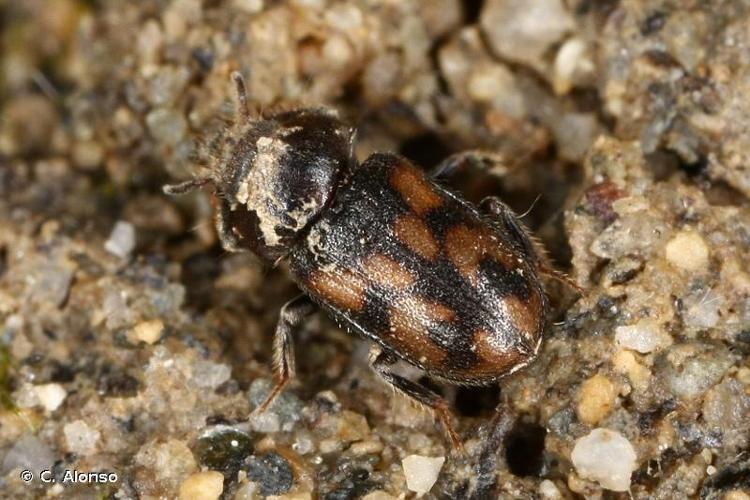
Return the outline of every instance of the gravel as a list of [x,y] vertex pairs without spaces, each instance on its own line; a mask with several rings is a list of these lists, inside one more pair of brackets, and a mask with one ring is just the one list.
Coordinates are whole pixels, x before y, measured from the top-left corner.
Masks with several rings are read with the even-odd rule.
[[291,489],[294,483],[294,473],[288,461],[279,454],[271,452],[263,455],[250,457],[249,463],[247,467],[249,478],[258,483],[259,491],[263,496],[272,495],[280,495],[285,493]]
[[431,457],[416,455],[410,455],[401,460],[408,489],[414,492],[419,496],[423,495],[431,490],[437,479],[440,471],[445,461],[445,457]]
[[118,221],[113,228],[109,238],[105,243],[105,249],[112,254],[121,258],[127,258],[131,253],[135,247],[136,241],[136,236],[135,229],[132,224],[124,221]]
[[578,474],[585,478],[597,481],[603,488],[614,491],[628,491],[631,483],[631,475],[637,466],[637,458],[634,448],[628,440],[617,432],[602,428],[596,428],[586,435],[577,440],[571,454],[571,459]]

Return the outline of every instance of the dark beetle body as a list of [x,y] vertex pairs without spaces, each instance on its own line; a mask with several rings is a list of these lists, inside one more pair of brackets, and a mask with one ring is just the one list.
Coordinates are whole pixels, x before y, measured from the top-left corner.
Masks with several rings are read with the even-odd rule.
[[[376,343],[369,363],[384,380],[402,392],[437,411],[456,447],[461,443],[452,428],[445,401],[431,390],[393,373],[389,368],[399,357],[435,377],[462,385],[486,385],[529,364],[539,350],[549,306],[537,273],[555,274],[540,264],[533,245],[512,212],[496,198],[486,199],[478,208],[440,185],[404,158],[394,154],[375,154],[358,166],[352,155],[353,132],[328,109],[305,109],[279,113],[257,121],[247,113],[243,82],[235,75],[241,105],[245,110],[241,123],[222,139],[210,176],[164,188],[169,194],[184,192],[207,183],[214,185],[216,196],[216,226],[223,245],[228,251],[249,250],[270,263],[287,259],[293,278],[310,299],[327,311],[342,326]],[[294,375],[293,330],[312,309],[312,302],[301,296],[284,306],[274,339],[276,387],[260,410],[264,410]]]
[[378,343],[385,349],[435,376],[460,384],[487,384],[525,365],[535,353],[541,339],[547,305],[533,267],[513,246],[513,238],[484,217],[470,204],[428,179],[423,172],[401,157],[391,154],[375,154],[360,165],[346,185],[339,188],[334,202],[309,229],[307,235],[289,254],[290,268],[301,288],[335,317],[340,324]]

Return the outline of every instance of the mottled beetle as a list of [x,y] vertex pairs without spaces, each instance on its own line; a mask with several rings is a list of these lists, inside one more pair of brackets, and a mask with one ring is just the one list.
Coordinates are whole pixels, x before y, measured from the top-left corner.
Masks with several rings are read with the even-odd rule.
[[561,278],[560,274],[542,264],[534,245],[511,210],[497,198],[486,198],[477,208],[430,178],[450,174],[461,162],[455,157],[443,163],[429,176],[402,157],[391,153],[377,153],[358,165],[353,156],[354,130],[343,124],[332,110],[317,108],[280,112],[256,121],[249,111],[243,79],[234,73],[242,117],[231,131],[224,135],[210,175],[163,188],[167,194],[181,194],[208,183],[215,189],[215,223],[222,244],[227,251],[249,250],[269,263],[287,259],[292,276],[304,293],[282,308],[273,343],[276,385],[259,411],[264,411],[294,376],[292,332],[318,304],[344,327],[374,342],[369,364],[388,384],[436,411],[455,448],[461,446],[445,400],[431,390],[394,373],[390,368],[400,357],[435,378],[461,385],[487,385],[529,364],[539,349],[549,307],[538,273]]

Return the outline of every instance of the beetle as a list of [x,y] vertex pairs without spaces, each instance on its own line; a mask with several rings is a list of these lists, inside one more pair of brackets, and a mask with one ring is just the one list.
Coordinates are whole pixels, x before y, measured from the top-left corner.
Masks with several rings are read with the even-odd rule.
[[317,306],[327,311],[340,326],[371,341],[370,366],[387,384],[435,411],[455,449],[461,447],[446,400],[431,390],[393,372],[393,364],[400,359],[447,383],[471,386],[489,385],[531,363],[539,350],[550,306],[539,274],[566,280],[565,276],[546,265],[536,245],[511,209],[496,197],[489,197],[476,207],[436,181],[463,165],[466,155],[450,157],[429,174],[395,153],[375,153],[359,165],[353,155],[355,133],[329,108],[301,108],[257,118],[250,112],[243,77],[233,72],[240,112],[235,125],[222,135],[209,175],[164,187],[166,194],[182,194],[209,183],[214,189],[215,224],[222,246],[228,251],[250,251],[269,264],[287,260],[290,272],[303,294],[283,305],[273,339],[275,386],[258,411],[264,411],[295,375],[292,333]]

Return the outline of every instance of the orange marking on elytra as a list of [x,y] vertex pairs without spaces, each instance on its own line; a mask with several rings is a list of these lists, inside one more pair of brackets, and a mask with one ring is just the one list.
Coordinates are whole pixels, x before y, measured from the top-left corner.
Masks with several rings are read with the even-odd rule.
[[506,312],[510,323],[514,325],[518,332],[523,338],[528,349],[533,350],[537,343],[543,327],[543,323],[540,315],[541,309],[541,298],[538,292],[534,291],[529,295],[529,299],[525,301],[515,295],[507,295],[502,298],[502,309]]
[[440,368],[445,360],[447,353],[429,337],[429,326],[435,326],[439,323],[453,321],[456,316],[455,311],[445,305],[413,295],[405,295],[393,307],[389,308],[390,328],[388,339],[404,352],[424,366]]
[[514,366],[522,362],[525,356],[514,348],[504,343],[501,337],[481,329],[474,332],[474,344],[479,362],[467,369],[465,373],[470,376],[480,379],[484,378],[488,380],[496,378],[505,374]]
[[505,269],[512,271],[520,265],[518,258],[514,252],[510,251],[508,247],[502,244],[496,239],[493,241],[489,235],[485,237],[486,247],[486,252],[490,255],[497,261],[502,264]]
[[364,308],[365,304],[365,299],[366,283],[360,276],[346,269],[337,268],[332,270],[318,270],[312,273],[308,281],[308,285],[316,292],[337,306],[345,309],[354,310],[360,310]]
[[405,162],[401,162],[393,171],[390,176],[390,182],[394,188],[398,191],[409,206],[416,214],[421,215],[441,206],[443,202],[441,197],[428,180],[423,172]]
[[412,311],[406,310],[399,306],[388,308],[388,317],[390,321],[390,329],[385,338],[399,350],[423,366],[439,368],[445,360],[447,353],[430,338],[428,324],[414,317]]
[[450,261],[454,264],[461,274],[475,286],[480,282],[479,265],[482,258],[490,257],[498,262],[509,271],[513,271],[520,265],[513,254],[491,233],[485,230],[475,229],[463,224],[458,224],[448,230],[445,237],[445,252]]
[[422,220],[412,215],[404,215],[396,219],[394,226],[394,233],[399,240],[412,250],[426,259],[431,260],[436,258],[439,251],[439,247],[430,230]]
[[478,283],[479,271],[478,267],[480,260],[484,252],[484,242],[479,231],[473,230],[465,225],[461,224],[449,229],[445,237],[445,250],[448,257],[453,263],[462,275],[476,287]]
[[413,285],[416,280],[415,276],[401,264],[395,260],[383,254],[374,254],[363,260],[363,274],[369,278],[382,286],[392,288],[399,290],[405,289]]

